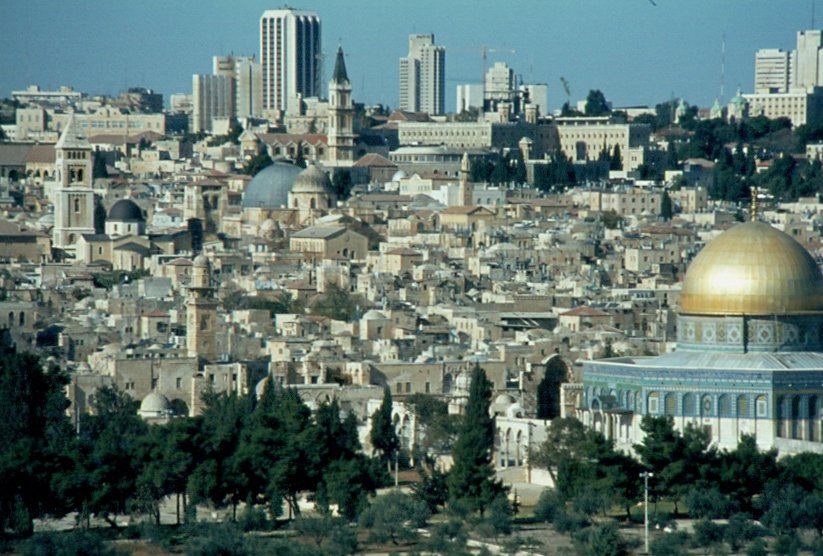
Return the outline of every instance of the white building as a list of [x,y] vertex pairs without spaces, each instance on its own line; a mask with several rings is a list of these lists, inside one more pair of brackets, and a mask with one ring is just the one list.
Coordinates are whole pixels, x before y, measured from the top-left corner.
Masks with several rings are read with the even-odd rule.
[[457,85],[456,90],[456,113],[459,114],[464,111],[468,111],[472,108],[482,110],[483,106],[483,84],[467,84]]
[[779,49],[762,49],[757,51],[755,58],[755,74],[754,89],[755,93],[787,93],[790,86],[790,76],[791,78],[790,65],[791,57],[790,53]]
[[510,103],[514,101],[515,95],[515,81],[514,72],[505,62],[496,62],[492,67],[488,69],[485,75],[484,88],[484,103],[487,110],[495,111],[498,103]]
[[409,35],[409,52],[407,56],[400,59],[400,109],[415,112],[420,111],[432,114],[443,114],[445,110],[445,48],[434,44],[434,34]]
[[819,30],[798,31],[796,49],[793,53],[792,68],[793,78],[792,83],[794,87],[810,90],[814,87],[823,86],[823,72],[821,66],[821,55],[823,51],[823,33]]
[[289,8],[264,11],[260,21],[260,59],[262,74],[262,107],[264,111],[285,112],[291,100],[299,95],[303,97],[312,97],[321,95],[320,71],[322,62],[320,17],[314,12],[293,10]]

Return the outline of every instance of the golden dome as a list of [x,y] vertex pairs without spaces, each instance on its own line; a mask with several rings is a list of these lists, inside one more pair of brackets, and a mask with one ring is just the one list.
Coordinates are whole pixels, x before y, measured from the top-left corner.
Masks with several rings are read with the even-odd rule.
[[823,311],[823,277],[817,265],[807,250],[791,237],[765,223],[750,222],[736,226],[723,233],[704,247],[688,268],[680,298],[680,312],[686,314],[731,315],[781,315]]

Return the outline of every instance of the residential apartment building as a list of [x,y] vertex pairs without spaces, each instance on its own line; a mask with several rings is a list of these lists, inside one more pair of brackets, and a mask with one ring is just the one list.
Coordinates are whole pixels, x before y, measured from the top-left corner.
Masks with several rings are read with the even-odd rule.
[[265,11],[260,19],[260,60],[262,75],[262,110],[282,114],[298,95],[304,97],[321,96],[321,25],[319,16],[314,12],[285,8]]
[[434,34],[409,35],[409,52],[407,56],[400,59],[400,110],[416,112],[426,112],[430,114],[445,114],[445,50],[442,46],[434,45]]
[[218,118],[229,118],[234,116],[234,79],[226,75],[208,75],[194,74],[192,83],[193,99],[193,110],[191,124],[191,131],[195,133],[211,131],[213,127],[213,121]]

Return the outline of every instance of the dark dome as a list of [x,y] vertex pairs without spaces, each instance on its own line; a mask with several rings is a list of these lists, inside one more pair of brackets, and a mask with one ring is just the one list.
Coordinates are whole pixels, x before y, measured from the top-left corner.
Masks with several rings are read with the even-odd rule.
[[295,180],[293,185],[292,192],[311,193],[326,193],[331,190],[332,185],[327,174],[315,165],[311,164],[305,170],[301,171]]
[[296,178],[304,168],[282,161],[276,161],[271,165],[265,168],[256,175],[247,186],[243,195],[242,208],[252,208],[275,209],[287,206],[288,195]]
[[141,209],[136,203],[129,199],[120,199],[110,209],[107,219],[109,221],[127,222],[144,221],[145,219]]

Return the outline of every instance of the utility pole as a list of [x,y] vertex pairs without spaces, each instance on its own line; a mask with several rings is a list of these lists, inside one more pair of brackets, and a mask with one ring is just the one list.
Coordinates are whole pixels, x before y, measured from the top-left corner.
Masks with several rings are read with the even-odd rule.
[[649,554],[649,519],[648,512],[649,502],[648,498],[649,490],[649,478],[654,477],[652,472],[645,471],[645,472],[640,473],[640,477],[644,478],[644,522],[645,544],[645,554]]

